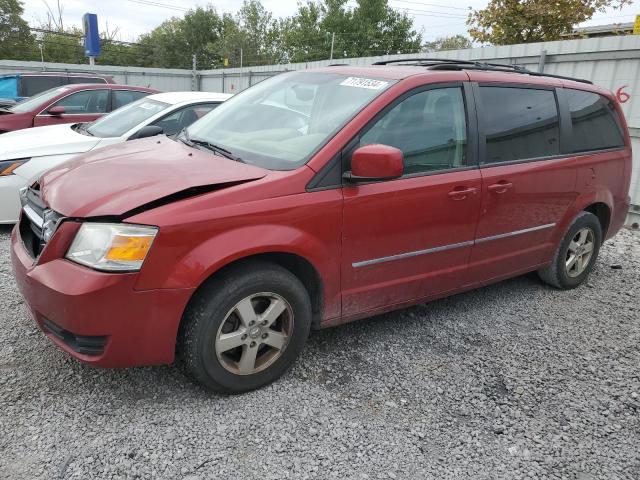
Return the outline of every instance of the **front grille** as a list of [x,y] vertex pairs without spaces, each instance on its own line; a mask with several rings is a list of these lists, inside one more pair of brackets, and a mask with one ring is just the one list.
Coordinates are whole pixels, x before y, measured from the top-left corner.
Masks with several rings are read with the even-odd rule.
[[33,258],[37,258],[39,256],[51,235],[55,230],[62,216],[47,208],[40,197],[40,191],[37,183],[27,189],[25,193],[21,195],[22,207],[23,210],[19,226],[21,237],[26,249]]
[[60,340],[74,351],[81,354],[92,356],[97,356],[103,353],[107,340],[107,336],[83,336],[74,334],[70,331],[66,330],[45,318],[41,321],[46,330]]

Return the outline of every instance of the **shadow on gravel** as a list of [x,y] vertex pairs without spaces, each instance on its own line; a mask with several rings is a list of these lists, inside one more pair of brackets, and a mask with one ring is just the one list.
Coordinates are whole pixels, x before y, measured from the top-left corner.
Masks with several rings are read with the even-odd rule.
[[[437,355],[448,357],[466,354],[470,349],[487,348],[480,335],[469,330],[469,324],[473,322],[474,311],[481,305],[490,305],[514,291],[521,291],[533,296],[536,291],[547,290],[534,273],[469,292],[323,330],[312,331],[301,357],[281,381],[298,383],[309,381],[322,385],[330,382],[333,388],[348,388],[351,373],[355,370],[375,376],[379,374],[379,359],[370,359],[371,351],[403,350],[409,353],[426,347]],[[62,352],[57,352],[55,363],[47,366],[53,376],[65,376],[65,370],[70,370],[74,379],[63,388],[70,394],[81,394],[84,386],[90,384],[93,391],[108,391],[114,400],[123,402],[154,401],[181,397],[186,400],[221,398],[185,377],[177,365],[110,370],[97,369],[79,363]],[[502,395],[499,384],[494,393]],[[55,349],[52,344],[44,348]],[[277,380],[273,388],[279,389]]]

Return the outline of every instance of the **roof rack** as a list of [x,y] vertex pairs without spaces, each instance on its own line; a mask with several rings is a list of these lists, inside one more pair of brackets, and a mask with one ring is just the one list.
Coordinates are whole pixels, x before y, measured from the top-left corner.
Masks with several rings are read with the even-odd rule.
[[411,58],[407,59],[398,59],[376,62],[372,65],[402,64],[427,67],[432,70],[476,70],[487,71],[508,72],[526,74],[532,76],[556,78],[566,80],[575,81],[588,84],[593,84],[588,80],[571,77],[532,71],[520,65],[514,65],[463,60],[431,58]]
[[371,65],[384,65],[398,63],[416,62],[420,65],[425,65],[442,63],[461,64],[474,64],[478,62],[453,59],[445,59],[429,57],[424,58],[419,58],[397,59],[387,60],[375,62]]

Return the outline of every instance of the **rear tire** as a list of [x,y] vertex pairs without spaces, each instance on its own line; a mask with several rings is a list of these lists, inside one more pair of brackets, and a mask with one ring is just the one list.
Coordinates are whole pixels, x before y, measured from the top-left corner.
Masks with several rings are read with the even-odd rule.
[[546,283],[559,289],[570,289],[575,288],[584,282],[592,270],[597,258],[602,242],[602,229],[598,218],[592,213],[583,211],[577,216],[567,232],[553,258],[552,262],[546,267],[538,271],[539,277]]
[[235,394],[255,389],[271,383],[288,370],[301,352],[309,333],[312,318],[311,303],[307,291],[299,279],[286,269],[278,265],[260,261],[245,264],[216,276],[199,290],[186,311],[179,330],[177,346],[178,356],[185,373],[213,391],[226,394]]

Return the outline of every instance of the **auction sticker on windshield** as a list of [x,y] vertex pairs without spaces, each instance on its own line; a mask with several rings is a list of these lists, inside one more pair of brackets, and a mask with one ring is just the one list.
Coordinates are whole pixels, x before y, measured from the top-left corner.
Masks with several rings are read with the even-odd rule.
[[379,80],[363,78],[355,77],[349,77],[340,83],[341,86],[346,86],[378,90],[384,88],[389,82]]

